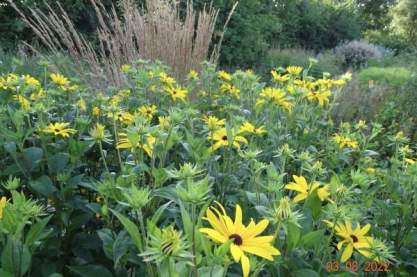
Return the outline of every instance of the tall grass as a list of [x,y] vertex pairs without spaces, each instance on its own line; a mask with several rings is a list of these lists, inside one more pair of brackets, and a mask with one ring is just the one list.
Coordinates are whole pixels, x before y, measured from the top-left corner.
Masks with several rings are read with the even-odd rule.
[[[12,7],[17,10],[25,23],[31,28],[47,49],[55,53],[58,52],[67,51],[79,69],[79,76],[99,88],[108,85],[107,81],[116,86],[120,86],[125,83],[124,76],[119,70],[123,64],[142,59],[154,61],[159,60],[170,66],[178,77],[184,76],[190,69],[199,70],[201,62],[209,58],[209,51],[219,10],[207,5],[199,13],[193,9],[192,1],[187,1],[184,14],[180,15],[180,7],[178,1],[160,0],[146,0],[142,10],[131,0],[119,0],[121,13],[117,14],[115,5],[108,11],[99,0],[90,0],[96,13],[99,24],[97,30],[98,47],[96,47],[77,30],[66,12],[58,2],[55,9],[48,4],[46,13],[36,8],[30,9],[31,15],[25,15],[12,0],[8,0]],[[211,61],[217,61],[222,38],[222,34],[218,45],[215,45],[210,56]],[[87,70],[90,74],[84,74]]]

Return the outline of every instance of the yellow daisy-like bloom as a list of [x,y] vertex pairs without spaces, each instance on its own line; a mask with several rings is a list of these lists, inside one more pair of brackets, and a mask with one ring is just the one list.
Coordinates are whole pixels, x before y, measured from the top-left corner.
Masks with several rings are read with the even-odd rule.
[[243,123],[239,130],[240,132],[245,133],[249,133],[257,135],[261,135],[266,133],[266,130],[264,126],[261,126],[257,128],[249,122],[247,121]]
[[131,67],[131,65],[127,64],[123,64],[121,67],[121,71],[124,73],[128,73],[130,71]]
[[118,112],[112,113],[114,112],[109,112],[107,116],[115,120],[123,123],[128,125],[134,122],[134,116],[128,112]]
[[25,75],[24,74],[23,79],[26,85],[35,87],[39,87],[41,85],[40,81],[39,81],[33,77],[29,75]]
[[297,203],[302,201],[306,199],[306,198],[317,190],[317,194],[320,200],[323,201],[327,200],[332,201],[329,199],[330,193],[327,186],[320,187],[319,183],[315,182],[308,184],[306,180],[303,176],[299,176],[293,175],[293,178],[295,182],[288,183],[285,187],[286,189],[291,190],[298,192],[297,196],[294,198],[294,202]]
[[[287,96],[285,92],[279,89],[268,87],[264,89],[263,89],[261,93],[260,94],[261,97],[266,98],[266,100],[270,100],[271,101],[275,104],[283,108],[289,112],[291,112],[292,109],[294,105],[291,103]],[[258,99],[257,105],[263,104],[267,102],[261,102],[260,103]]]
[[93,107],[92,111],[92,115],[95,116],[99,116],[101,111],[101,109],[100,108],[95,106],[96,107]]
[[223,71],[219,71],[218,74],[218,78],[224,81],[228,81],[227,82],[232,80],[232,76],[228,73],[227,72],[222,70]]
[[165,85],[170,87],[171,86],[175,84],[176,82],[176,80],[174,78],[169,76],[169,75],[164,72],[163,72],[159,74],[159,78],[161,82]]
[[337,224],[335,227],[336,234],[343,239],[337,245],[337,247],[340,251],[343,247],[345,243],[346,245],[341,257],[341,262],[343,263],[347,261],[353,254],[353,250],[357,250],[360,254],[368,258],[371,256],[371,252],[369,251],[370,245],[374,239],[369,236],[365,236],[371,228],[370,224],[365,225],[362,229],[359,223],[353,231],[352,225],[349,221],[343,225]]
[[225,124],[225,119],[219,119],[215,116],[205,116],[203,119],[203,120],[206,124],[208,129],[211,131],[213,131],[219,128],[224,126]]
[[308,100],[312,101],[316,101],[318,102],[320,106],[324,106],[325,104],[329,103],[329,97],[331,96],[331,92],[327,90],[323,91],[312,91],[308,92],[306,96]]
[[43,130],[44,133],[53,134],[53,135],[58,137],[59,136],[63,138],[67,138],[72,134],[74,134],[78,131],[76,130],[71,128],[67,128],[67,126],[71,123],[62,122],[59,122],[55,123],[51,123],[45,128]]
[[288,74],[282,75],[281,75],[277,72],[274,70],[272,70],[271,73],[272,76],[274,81],[280,83],[281,83],[285,82],[289,80],[289,76]]
[[342,149],[346,147],[354,149],[356,149],[359,147],[358,142],[348,137],[338,134],[336,134],[333,138],[333,139],[338,145],[340,149]]
[[237,98],[239,98],[240,94],[240,89],[233,85],[234,84],[225,83],[221,85],[220,89],[222,92],[226,92],[231,94]]
[[170,95],[174,102],[178,100],[185,102],[188,92],[187,90],[179,86],[175,87],[167,87],[166,86],[165,91]]
[[303,71],[303,67],[297,66],[290,66],[286,68],[287,72],[292,75],[298,75]]
[[[225,146],[229,146],[229,141],[226,128],[221,128],[215,131],[214,131],[212,135],[209,135],[209,139],[213,141],[214,143],[211,148],[211,151],[214,151],[220,148]],[[245,137],[238,135],[237,136],[235,130],[231,130],[231,137],[232,135],[231,142],[231,146],[232,146],[237,149],[240,149],[241,144],[247,144],[248,142]]]
[[156,106],[154,105],[143,105],[138,109],[140,114],[144,117],[148,119],[148,120],[152,120],[152,119],[154,115],[158,111]]
[[156,143],[156,138],[149,134],[146,137],[146,142],[144,143],[142,142],[140,137],[139,134],[120,133],[119,136],[119,141],[117,145],[118,150],[119,149],[127,149],[132,152],[134,152],[140,149],[144,150],[146,154],[150,157],[152,157],[155,141]]
[[187,78],[187,79],[192,80],[194,80],[198,78],[198,72],[194,70],[192,70],[188,73]]
[[7,202],[7,201],[6,197],[3,196],[0,200],[0,219],[1,221],[3,217],[3,213],[5,206],[6,208]]
[[242,267],[243,275],[245,277],[249,276],[250,268],[250,263],[247,254],[252,254],[273,262],[274,256],[280,255],[280,251],[272,245],[274,238],[273,236],[258,236],[267,228],[269,221],[265,219],[256,224],[253,220],[246,226],[242,223],[242,211],[240,206],[236,204],[235,220],[233,221],[227,214],[224,208],[221,204],[217,203],[220,211],[214,207],[207,209],[205,220],[211,225],[211,228],[200,228],[199,231],[207,236],[215,242],[223,244],[230,240],[232,241],[230,248],[230,252],[235,262],[240,262]]
[[70,81],[65,77],[63,75],[59,74],[52,73],[51,75],[50,73],[50,77],[53,83],[62,88],[63,88],[69,85]]

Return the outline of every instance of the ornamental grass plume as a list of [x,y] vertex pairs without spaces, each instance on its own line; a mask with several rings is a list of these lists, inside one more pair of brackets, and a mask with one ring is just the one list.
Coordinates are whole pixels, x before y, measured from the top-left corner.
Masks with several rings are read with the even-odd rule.
[[[12,7],[17,11],[24,23],[29,26],[45,47],[53,53],[67,52],[74,63],[79,77],[90,83],[93,87],[102,88],[108,87],[108,82],[118,87],[123,86],[127,81],[126,75],[127,69],[125,65],[132,61],[143,59],[154,61],[159,60],[170,66],[177,76],[185,77],[192,70],[199,70],[202,62],[208,59],[213,62],[217,62],[226,27],[236,7],[237,3],[232,8],[217,42],[209,53],[212,40],[215,35],[215,27],[218,18],[219,10],[210,5],[206,6],[199,12],[194,10],[192,1],[187,1],[185,9],[176,1],[162,0],[145,0],[143,8],[138,6],[134,0],[121,0],[118,4],[118,10],[114,4],[107,10],[101,0],[90,0],[98,20],[98,26],[96,32],[98,44],[97,48],[76,29],[75,25],[58,1],[54,7],[46,2],[47,11],[45,12],[38,8],[29,8],[30,15],[26,15],[18,6],[18,1],[12,0],[7,0]],[[92,74],[85,74],[86,68]],[[33,50],[34,46],[28,45]]]

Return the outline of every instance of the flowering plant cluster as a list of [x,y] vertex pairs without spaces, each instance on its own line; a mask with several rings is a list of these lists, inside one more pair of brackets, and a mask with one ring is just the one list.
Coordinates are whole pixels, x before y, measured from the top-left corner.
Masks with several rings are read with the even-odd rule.
[[321,80],[308,76],[309,69],[295,66],[271,70],[271,80],[264,82],[252,71],[218,72],[212,64],[203,64],[201,72],[191,71],[184,80],[174,79],[168,68],[158,63],[139,61],[121,68],[128,82],[124,88],[96,91],[68,76],[45,70],[45,76],[6,74],[0,78],[0,276],[324,276],[346,272],[348,268],[341,267],[339,272],[328,272],[327,262],[370,261],[389,264],[397,276],[416,276],[417,272],[417,197],[416,193],[417,169],[415,146],[403,132],[393,132],[377,122],[334,123],[331,115],[343,86],[349,81],[349,74],[333,79],[325,75]]

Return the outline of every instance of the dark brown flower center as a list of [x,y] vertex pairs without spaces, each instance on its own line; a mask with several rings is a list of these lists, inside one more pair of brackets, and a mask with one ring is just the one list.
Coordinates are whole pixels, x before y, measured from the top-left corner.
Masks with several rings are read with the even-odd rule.
[[358,240],[357,236],[353,235],[350,235],[350,236],[352,239],[354,243],[358,242]]
[[223,136],[222,139],[223,141],[227,141],[227,136]]
[[54,131],[56,132],[60,132],[61,130],[57,128],[55,128]]
[[229,239],[233,240],[233,242],[234,244],[239,246],[242,245],[243,241],[241,237],[242,236],[240,236],[237,234],[233,234],[229,236]]

